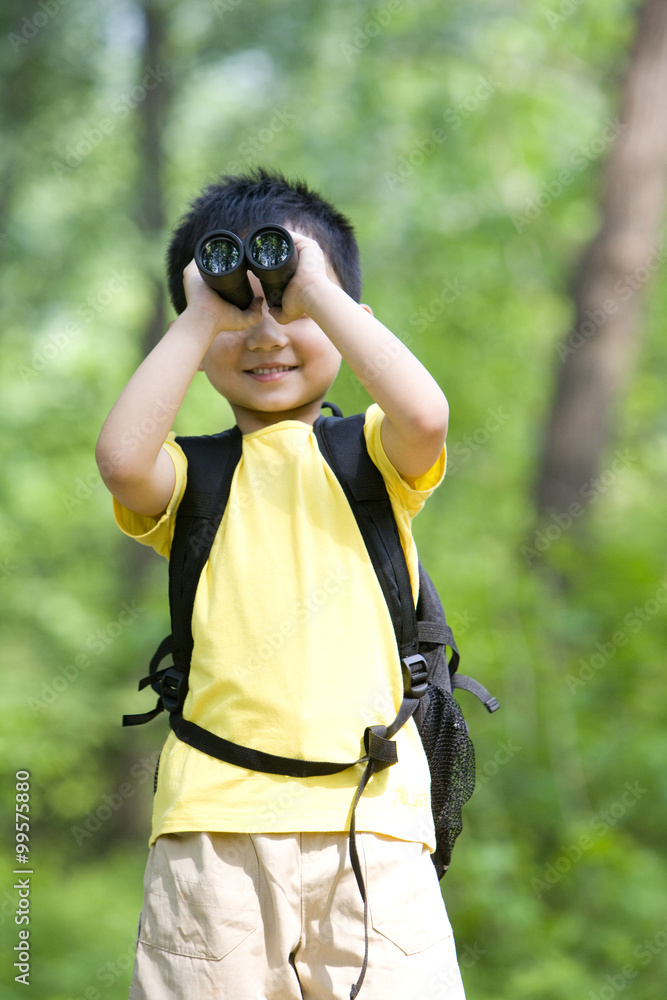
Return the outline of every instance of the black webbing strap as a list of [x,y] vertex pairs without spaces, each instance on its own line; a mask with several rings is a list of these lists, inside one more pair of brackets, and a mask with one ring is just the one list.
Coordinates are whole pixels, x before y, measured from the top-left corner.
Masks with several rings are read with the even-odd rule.
[[[228,502],[234,471],[242,455],[242,436],[238,426],[216,435],[175,438],[188,459],[186,487],[176,517],[169,561],[169,598],[172,633],[163,640],[150,662],[149,674],[139,682],[139,691],[150,684],[159,696],[155,709],[146,713],[123,716],[123,726],[139,725],[149,721],[163,710],[180,713],[188,690],[189,674],[193,647],[192,616],[197,586]],[[159,663],[170,654],[174,663],[160,671]]]
[[338,762],[315,761],[284,757],[253,749],[228,741],[184,718],[180,715],[171,714],[170,723],[172,729],[179,739],[198,750],[225,762],[250,770],[299,778],[329,775],[343,771],[358,764],[367,762],[369,758],[366,756],[354,761],[342,763]]
[[472,678],[456,673],[452,678],[452,687],[466,690],[474,695],[482,702],[489,713],[493,713],[499,708],[499,704],[496,698],[480,683]]
[[418,634],[420,642],[429,642],[444,645],[449,647],[454,651],[459,653],[451,629],[446,625],[442,625],[441,623],[425,621],[418,621]]
[[[356,807],[372,775],[397,762],[397,748],[392,738],[409,719],[426,690],[425,660],[417,654],[419,637],[410,577],[384,480],[368,454],[365,443],[363,414],[344,420],[332,405],[333,418],[319,418],[314,427],[320,450],[340,482],[355,517],[382,590],[394,627],[404,678],[404,696],[395,720],[388,726],[379,725],[367,728],[363,736],[366,755],[353,762],[308,761],[274,755],[232,743],[182,717],[182,709],[187,687],[193,644],[191,621],[197,585],[228,501],[233,475],[242,453],[242,435],[237,427],[222,434],[200,438],[176,438],[188,457],[188,482],[178,512],[170,556],[169,593],[173,636],[163,641],[151,662],[151,673],[141,681],[141,687],[151,684],[162,696],[155,710],[142,716],[126,716],[123,724],[134,725],[152,718],[165,706],[170,712],[170,726],[179,739],[210,756],[250,770],[296,777],[310,777],[337,773],[362,763],[366,765],[356,792],[351,812],[349,847],[351,863],[364,905],[365,953],[361,972],[349,995],[354,1000],[364,980],[368,961],[368,902],[356,844]],[[159,662],[171,651],[174,666],[158,671]]]
[[372,760],[370,760],[363,774],[356,793],[351,812],[349,836],[349,851],[351,864],[363,903],[364,939],[364,956],[361,971],[356,983],[351,986],[350,995],[350,1000],[355,1000],[361,988],[367,971],[369,950],[368,923],[368,899],[356,843],[356,809],[360,798],[368,782],[375,771]]
[[[403,668],[406,694],[393,723],[383,731],[383,739],[392,745],[391,737],[407,722],[419,703],[419,698],[410,698],[410,682],[405,673],[406,665],[418,648],[419,636],[411,580],[391,504],[382,475],[368,454],[364,432],[365,414],[343,419],[321,417],[315,422],[314,430],[321,451],[342,487],[356,520],[384,596],[391,617]],[[377,769],[372,755],[356,792],[351,815],[349,843],[350,860],[364,905],[364,925],[365,953],[360,975],[350,992],[350,1000],[357,997],[366,973],[368,961],[368,901],[356,844],[356,806],[368,782]]]
[[414,712],[419,700],[404,698],[394,721],[389,727],[379,725],[367,728],[364,734],[364,744],[367,754],[356,761],[346,763],[318,762],[284,757],[245,747],[223,739],[178,715],[170,715],[170,726],[181,740],[201,751],[229,763],[256,771],[301,778],[327,775],[340,772],[358,764],[366,764],[355,794],[351,811],[349,835],[349,851],[351,866],[363,901],[364,939],[364,956],[360,975],[350,991],[351,1000],[357,997],[363,983],[367,969],[369,945],[368,932],[368,901],[356,841],[356,807],[372,775],[397,762],[397,749],[392,737]]
[[344,419],[320,417],[315,423],[314,430],[321,451],[341,485],[355,517],[389,609],[401,657],[417,651],[418,644],[417,621],[410,578],[398,531],[383,477],[368,454],[364,433],[365,414],[361,414]]
[[172,649],[175,668],[188,676],[193,647],[192,628],[192,613],[198,583],[228,501],[233,475],[242,454],[242,435],[237,426],[218,435],[175,439],[183,449],[188,460],[188,477],[185,492],[178,510],[169,561],[169,594],[172,628]]
[[[159,645],[150,662],[148,675],[140,680],[138,687],[141,691],[150,683],[158,695],[161,696],[161,682],[166,670],[159,670],[159,665],[165,657],[171,654],[172,648],[172,636],[168,635]],[[123,726],[141,725],[150,721],[160,713],[164,707],[160,696],[154,710],[145,713],[130,715],[124,715],[122,722]]]

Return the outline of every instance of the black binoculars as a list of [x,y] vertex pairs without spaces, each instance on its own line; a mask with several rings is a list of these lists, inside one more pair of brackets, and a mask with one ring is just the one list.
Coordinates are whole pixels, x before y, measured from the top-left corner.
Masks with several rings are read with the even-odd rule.
[[279,225],[268,224],[258,227],[243,241],[235,234],[226,230],[215,230],[204,235],[197,244],[195,251],[195,261],[203,280],[223,298],[241,309],[248,309],[254,297],[247,274],[249,269],[259,278],[268,306],[277,306],[281,304],[284,289],[296,269],[298,254],[292,238],[288,231]]

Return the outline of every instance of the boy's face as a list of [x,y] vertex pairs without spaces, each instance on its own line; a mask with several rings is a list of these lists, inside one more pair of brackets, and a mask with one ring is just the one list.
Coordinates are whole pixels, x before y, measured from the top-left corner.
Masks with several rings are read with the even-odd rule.
[[[312,424],[319,415],[322,401],[338,372],[342,358],[337,349],[313,319],[306,315],[285,325],[280,324],[270,315],[264,300],[261,321],[243,331],[224,331],[218,334],[204,357],[201,367],[215,389],[229,401],[241,433],[249,433],[286,419],[293,419]],[[250,272],[248,276],[256,296],[263,294],[259,280]]]

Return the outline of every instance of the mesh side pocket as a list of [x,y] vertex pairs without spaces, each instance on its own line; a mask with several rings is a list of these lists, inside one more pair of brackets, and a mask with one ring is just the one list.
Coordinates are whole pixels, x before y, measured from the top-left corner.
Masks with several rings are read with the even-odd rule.
[[461,809],[472,795],[475,784],[475,761],[474,748],[469,736],[466,723],[457,700],[450,693],[431,685],[428,694],[429,702],[419,726],[419,730],[429,765],[431,776],[431,803],[436,835],[436,850],[432,857],[439,879],[450,865],[452,848],[462,828]]

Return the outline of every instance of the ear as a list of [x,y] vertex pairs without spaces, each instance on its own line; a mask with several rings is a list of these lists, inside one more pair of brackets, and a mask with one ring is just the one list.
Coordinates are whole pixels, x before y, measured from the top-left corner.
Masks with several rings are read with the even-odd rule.
[[373,315],[373,311],[371,307],[367,304],[363,303],[361,303],[361,307],[366,311],[372,316]]

